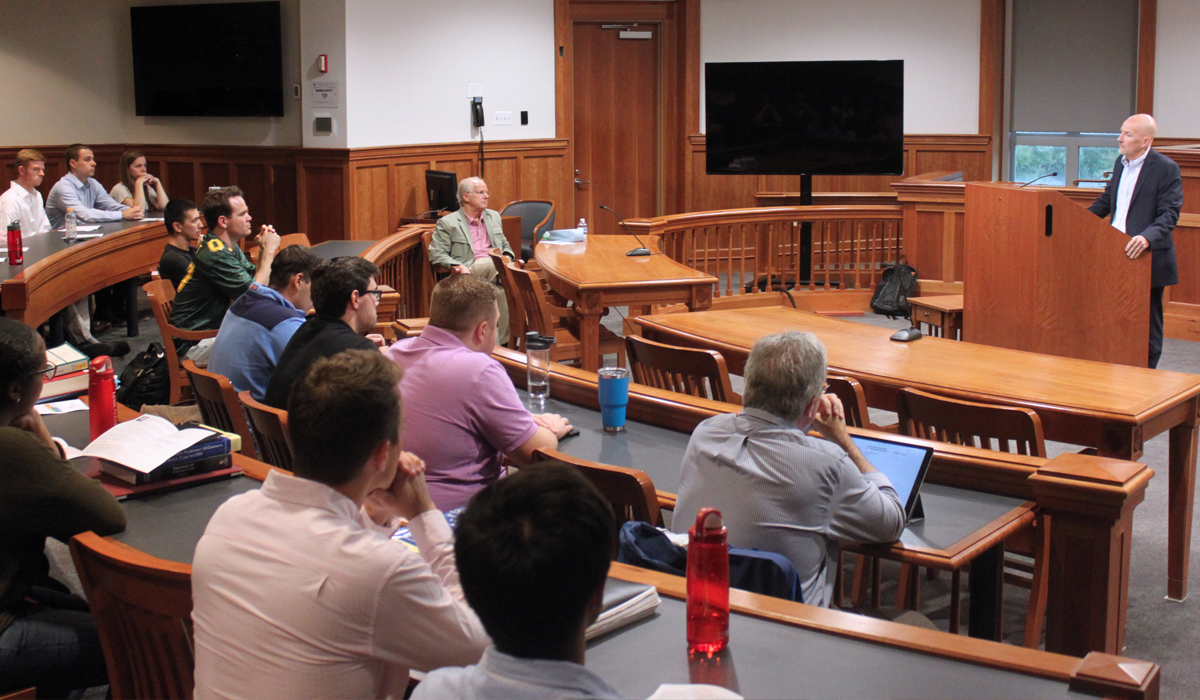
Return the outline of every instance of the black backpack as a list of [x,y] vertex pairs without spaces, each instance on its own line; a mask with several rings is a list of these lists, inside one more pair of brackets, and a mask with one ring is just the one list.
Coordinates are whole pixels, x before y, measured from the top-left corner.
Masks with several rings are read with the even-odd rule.
[[907,259],[903,255],[899,263],[884,268],[880,282],[876,288],[870,303],[871,309],[876,313],[894,319],[898,317],[911,318],[911,307],[907,300],[911,296],[915,296],[918,279],[917,271],[907,264]]
[[170,391],[170,375],[165,350],[160,343],[152,342],[145,351],[140,352],[125,367],[120,373],[117,401],[134,410],[140,410],[143,405],[163,405],[169,403]]

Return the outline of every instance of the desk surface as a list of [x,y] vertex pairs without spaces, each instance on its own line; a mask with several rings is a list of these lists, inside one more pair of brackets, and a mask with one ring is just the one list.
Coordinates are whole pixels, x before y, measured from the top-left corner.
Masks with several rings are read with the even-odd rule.
[[626,255],[627,251],[642,246],[634,236],[592,235],[584,242],[568,244],[540,243],[535,250],[536,260],[548,278],[564,280],[583,290],[614,288],[624,288],[631,284],[648,287],[675,285],[682,283],[717,284],[716,278],[681,264],[660,253],[648,256],[632,257]]
[[340,257],[357,257],[377,242],[373,240],[368,241],[350,240],[338,240],[336,241],[326,241],[311,247],[312,251],[318,254],[323,260],[328,261]]
[[[95,238],[81,238],[71,244],[63,240],[63,233],[60,229],[24,237],[24,245],[30,249],[25,252],[24,265],[11,266],[7,260],[7,252],[3,253],[6,261],[0,265],[0,282],[6,281],[19,275],[39,261],[61,251],[85,245],[97,239]],[[81,232],[82,236],[101,232],[106,235],[131,229],[164,225],[162,221],[122,221],[99,224],[98,230]],[[164,237],[163,246],[167,242]]]

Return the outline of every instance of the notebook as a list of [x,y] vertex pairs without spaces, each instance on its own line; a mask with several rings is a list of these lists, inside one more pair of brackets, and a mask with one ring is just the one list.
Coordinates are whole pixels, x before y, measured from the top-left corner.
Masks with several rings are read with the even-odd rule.
[[892,484],[904,505],[906,515],[909,521],[916,520],[924,516],[920,508],[919,491],[934,453],[934,449],[875,437],[855,436],[852,439],[868,461],[880,472],[886,475]]

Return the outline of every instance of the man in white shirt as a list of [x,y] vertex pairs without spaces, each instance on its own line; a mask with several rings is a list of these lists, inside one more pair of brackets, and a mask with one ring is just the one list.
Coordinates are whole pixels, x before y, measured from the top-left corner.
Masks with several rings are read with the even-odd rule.
[[[23,238],[50,231],[51,226],[44,209],[42,195],[36,188],[42,184],[45,172],[45,160],[43,155],[35,149],[22,149],[17,155],[15,162],[18,178],[11,182],[10,188],[0,196],[0,229],[6,229],[9,222],[19,219]],[[87,297],[65,309],[65,329],[71,342],[91,357],[102,355],[123,355],[129,352],[128,344],[120,340],[121,348],[114,344],[100,343],[91,335]]]
[[586,479],[566,464],[542,463],[523,468],[515,475],[497,481],[476,494],[459,520],[455,548],[464,591],[494,642],[477,665],[466,668],[445,668],[432,673],[416,688],[412,700],[507,698],[621,698],[607,682],[584,667],[586,627],[599,616],[616,531],[611,508]]
[[[424,670],[476,662],[489,641],[478,618],[465,601],[455,565],[451,529],[428,495],[419,458],[401,451],[399,368],[377,351],[351,350],[315,362],[295,385],[288,405],[294,477],[274,470],[259,490],[233,497],[217,510],[198,544],[193,561],[193,619],[195,627],[195,698],[403,698],[411,669]],[[402,517],[406,518],[420,553],[391,538]]]

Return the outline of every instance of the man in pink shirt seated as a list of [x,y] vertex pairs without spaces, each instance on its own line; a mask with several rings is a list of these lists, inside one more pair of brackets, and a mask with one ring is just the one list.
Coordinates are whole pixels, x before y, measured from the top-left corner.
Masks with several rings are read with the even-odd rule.
[[406,403],[405,447],[425,461],[429,492],[443,511],[465,506],[473,494],[500,478],[504,456],[521,465],[528,463],[537,448],[557,448],[558,440],[572,430],[569,422],[555,414],[535,415],[526,410],[503,367],[489,355],[497,343],[498,288],[476,275],[456,274],[439,282],[433,290],[429,323],[420,336],[396,342],[385,354],[406,370],[399,386]]
[[[261,488],[231,498],[216,511],[197,546],[193,562],[193,613],[195,648],[195,698],[275,698],[404,698],[410,669],[428,671],[443,666],[476,663],[489,641],[479,620],[465,600],[455,563],[451,529],[428,495],[419,459],[401,450],[402,405],[397,388],[399,369],[375,350],[350,350],[314,362],[292,390],[288,406],[295,475],[273,470]],[[391,537],[404,517],[419,551]]]

